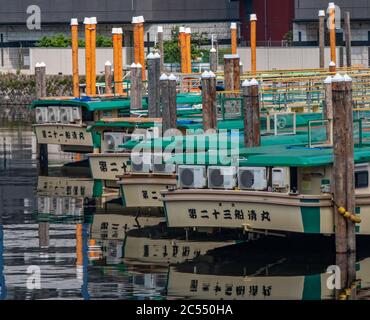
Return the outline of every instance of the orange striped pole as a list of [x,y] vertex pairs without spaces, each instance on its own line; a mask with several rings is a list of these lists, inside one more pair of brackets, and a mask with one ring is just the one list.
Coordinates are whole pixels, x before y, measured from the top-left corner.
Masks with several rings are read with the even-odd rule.
[[233,55],[237,54],[237,24],[234,22],[232,22],[230,27],[231,35],[231,50]]
[[77,224],[76,227],[76,264],[77,268],[82,268],[83,264],[83,225],[81,224]]
[[255,76],[256,74],[257,67],[256,64],[256,26],[257,18],[256,14],[251,14],[250,17],[250,28],[251,36],[250,34],[251,42],[251,67],[252,75]]
[[122,54],[123,46],[123,32],[122,28],[118,28],[117,31],[118,31],[117,40],[117,47],[118,45],[117,54],[117,61],[118,71],[117,69],[118,74],[118,78],[120,82],[120,94],[123,94],[123,58]]
[[191,73],[192,73],[191,53],[191,28],[186,28],[185,31],[185,39],[186,57],[186,66],[187,68],[186,73],[190,74]]
[[135,64],[139,63],[140,59],[140,47],[139,43],[140,41],[139,30],[138,19],[137,17],[133,17],[132,20],[133,28],[134,46],[134,62]]
[[330,4],[329,2],[329,15],[330,41],[330,48],[331,62],[337,63],[336,56],[336,37],[335,18],[335,5],[332,1]]
[[139,47],[140,51],[139,62],[143,67],[142,78],[143,81],[146,80],[145,63],[145,38],[144,40],[145,34],[145,30],[144,25],[145,21],[143,16],[139,16],[138,19],[139,27],[138,25],[139,35]]
[[114,71],[115,93],[119,95],[123,94],[123,87],[122,83],[123,79],[123,73],[122,52],[122,32],[123,34],[122,28],[114,28],[112,29],[113,45],[113,57]]
[[85,17],[84,21],[85,29],[85,64],[86,84],[86,95],[89,96],[91,95],[91,41],[90,22],[90,18]]
[[95,17],[91,17],[90,19],[90,23],[91,29],[90,27],[91,45],[91,91],[91,95],[96,95],[96,43],[97,23],[97,18]]
[[112,33],[113,51],[113,74],[114,88],[115,88],[114,92],[117,93],[118,88],[117,87],[117,78],[118,80],[117,70],[116,66],[118,58],[117,57],[117,36],[116,29],[118,28],[112,28]]
[[79,81],[79,73],[78,52],[78,19],[74,18],[72,19],[71,20],[71,24],[72,46],[72,63],[73,85],[73,95],[75,98],[79,98],[80,96]]
[[181,56],[181,73],[187,73],[187,69],[186,50],[186,40],[185,31],[185,27],[180,27],[179,32],[179,44]]

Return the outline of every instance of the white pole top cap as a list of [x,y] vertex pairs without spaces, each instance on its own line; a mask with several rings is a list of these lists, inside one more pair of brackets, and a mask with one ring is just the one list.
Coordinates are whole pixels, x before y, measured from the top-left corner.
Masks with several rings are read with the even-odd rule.
[[109,60],[105,62],[105,66],[112,66],[112,64]]
[[91,24],[91,18],[87,17],[85,17],[84,20],[83,24],[84,23],[86,25]]
[[250,82],[248,80],[244,80],[242,84],[242,87],[249,87],[250,86]]
[[179,28],[179,33],[185,33],[185,26],[184,28],[183,26]]
[[122,28],[112,28],[112,34],[122,34],[123,32]]
[[318,15],[320,17],[325,16],[325,11],[323,10],[319,10]]
[[324,80],[324,84],[331,84],[332,82],[332,78],[333,77],[329,76]]
[[97,24],[97,18],[95,17],[90,17],[90,24]]
[[163,81],[168,80],[168,76],[164,73],[160,76],[160,80]]
[[188,26],[185,30],[186,35],[187,34],[191,34],[191,28],[189,27]]
[[210,78],[210,73],[208,71],[204,71],[201,76],[203,78]]
[[250,21],[257,21],[257,15],[255,14],[251,14],[250,17]]
[[78,25],[78,19],[76,18],[72,18],[70,24],[72,26]]
[[332,67],[336,66],[335,62],[331,61],[329,64],[330,67]]
[[338,73],[332,78],[332,82],[340,82],[344,81],[344,77],[342,76]]
[[155,55],[151,52],[147,55],[147,59],[154,59],[155,57]]
[[174,74],[170,74],[170,77],[169,75],[168,80],[173,81],[177,81],[177,79],[175,75]]
[[215,48],[211,48],[210,51],[210,52],[215,53],[216,51],[216,49]]
[[335,9],[335,3],[334,2],[330,2],[328,6],[329,9]]
[[209,77],[212,78],[216,78],[215,72],[214,74],[212,71],[209,71]]
[[163,33],[163,26],[158,26],[157,31],[159,33]]
[[232,21],[230,28],[231,29],[237,29],[237,23],[233,22]]
[[138,17],[132,17],[132,23],[134,24],[138,23]]
[[137,19],[137,23],[144,23],[145,21],[144,17],[142,16],[138,16]]
[[250,81],[250,85],[253,86],[259,85],[258,81],[254,78]]

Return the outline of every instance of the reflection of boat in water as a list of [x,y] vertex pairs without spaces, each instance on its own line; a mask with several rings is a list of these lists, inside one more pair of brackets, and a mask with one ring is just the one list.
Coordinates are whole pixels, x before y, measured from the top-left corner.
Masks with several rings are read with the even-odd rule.
[[1,300],[5,299],[6,295],[5,277],[4,274],[4,260],[3,256],[4,248],[4,236],[3,227],[2,216],[2,212],[0,212],[0,300]]
[[[288,239],[266,239],[254,242],[252,246],[244,244],[230,248],[217,250],[192,262],[186,262],[169,268],[168,288],[168,294],[167,298],[172,299],[180,298],[197,299],[222,299],[255,300],[275,299],[280,300],[312,300],[335,299],[335,291],[327,287],[328,278],[331,274],[326,272],[328,267],[336,264],[335,252],[332,241],[328,238],[318,240],[307,250],[292,247],[292,241]],[[361,287],[367,286],[370,279],[370,251],[366,247],[358,251],[356,266],[356,278],[361,280],[357,287],[357,293],[369,292]]]
[[164,223],[159,225],[142,229],[135,230],[128,232],[125,242],[124,253],[125,262],[139,264],[152,264],[160,265],[174,263],[180,263],[184,261],[191,260],[205,254],[209,251],[217,248],[235,245],[237,243],[246,239],[242,234],[238,235],[226,232],[211,234],[187,231],[179,229],[169,228],[168,229]]
[[93,208],[91,205],[95,196],[95,184],[93,180],[88,178],[77,178],[54,176],[38,176],[37,193],[37,210],[36,212],[38,221],[59,222],[69,220],[73,222],[82,222],[85,216],[91,216]]
[[136,229],[156,225],[165,220],[163,215],[158,209],[144,209],[140,210],[136,209],[123,209],[121,203],[112,201],[105,204],[103,208],[97,208],[93,220],[91,227],[91,238],[100,249],[101,257],[97,263],[109,265],[122,263],[124,248],[124,242],[127,232]]

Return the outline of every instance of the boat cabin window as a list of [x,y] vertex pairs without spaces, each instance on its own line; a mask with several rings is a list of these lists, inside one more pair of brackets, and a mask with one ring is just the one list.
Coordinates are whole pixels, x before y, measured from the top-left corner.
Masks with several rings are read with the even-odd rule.
[[94,112],[92,111],[90,111],[84,108],[82,108],[82,121],[85,122],[90,122],[94,121]]
[[298,190],[298,168],[296,167],[291,167],[290,170],[290,188],[292,192],[297,192]]
[[359,171],[356,171],[355,174],[355,187],[356,189],[361,188],[367,188],[369,185],[369,174],[368,170],[363,170]]

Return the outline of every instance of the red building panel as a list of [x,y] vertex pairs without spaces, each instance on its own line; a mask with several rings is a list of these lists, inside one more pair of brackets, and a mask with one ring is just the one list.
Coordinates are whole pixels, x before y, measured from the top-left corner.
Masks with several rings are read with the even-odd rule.
[[243,40],[249,41],[250,36],[249,33],[249,15],[252,13],[256,13],[258,18],[257,25],[257,40],[259,45],[263,45],[269,41],[273,44],[281,43],[286,33],[292,30],[292,22],[294,18],[294,0],[240,0],[240,18],[242,27],[241,32]]

